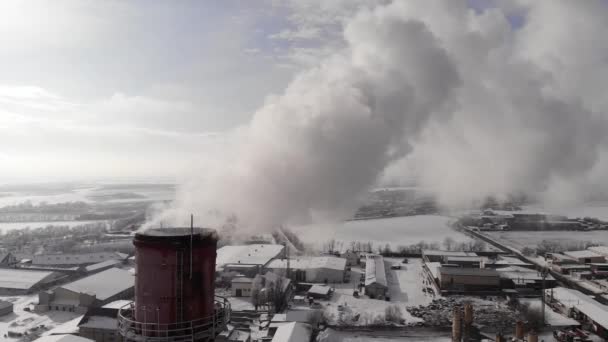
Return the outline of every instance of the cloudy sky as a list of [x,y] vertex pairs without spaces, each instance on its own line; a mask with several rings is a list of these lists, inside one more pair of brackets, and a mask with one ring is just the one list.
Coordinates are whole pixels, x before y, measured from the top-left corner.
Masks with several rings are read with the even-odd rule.
[[[409,0],[275,0],[137,1],[99,0],[20,1],[0,0],[0,183],[122,178],[188,178],[195,193],[182,191],[182,206],[188,213],[216,202],[225,194],[240,194],[222,202],[225,208],[246,207],[252,213],[270,213],[258,221],[284,222],[287,218],[271,216],[278,211],[294,217],[307,210],[347,212],[357,205],[351,201],[380,182],[397,185],[413,177],[449,204],[491,195],[525,191],[542,192],[549,198],[575,198],[599,190],[608,193],[605,175],[608,165],[608,101],[604,91],[608,86],[608,6],[606,1],[537,0]],[[248,205],[263,198],[268,210]],[[209,192],[208,201],[199,199],[202,192]],[[182,176],[191,169],[195,176]]]
[[[310,2],[310,7],[286,2],[222,0],[194,1],[121,1],[65,0],[50,1],[0,1],[0,147],[0,182],[23,181],[67,180],[91,178],[147,176],[173,176],[211,148],[221,145],[224,133],[246,124],[267,95],[281,91],[297,70],[310,63],[315,63],[324,48],[317,42],[324,28],[334,29],[351,1],[336,2],[328,7]],[[331,36],[326,36],[322,44],[331,44]]]

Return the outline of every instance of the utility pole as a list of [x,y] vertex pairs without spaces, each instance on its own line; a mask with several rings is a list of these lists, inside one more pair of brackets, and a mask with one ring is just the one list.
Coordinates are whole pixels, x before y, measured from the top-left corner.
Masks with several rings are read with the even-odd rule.
[[545,312],[545,296],[546,282],[546,278],[550,270],[546,267],[542,267],[541,271],[542,281],[542,290],[541,301],[542,305],[541,309],[542,313],[542,325],[544,326],[546,325]]

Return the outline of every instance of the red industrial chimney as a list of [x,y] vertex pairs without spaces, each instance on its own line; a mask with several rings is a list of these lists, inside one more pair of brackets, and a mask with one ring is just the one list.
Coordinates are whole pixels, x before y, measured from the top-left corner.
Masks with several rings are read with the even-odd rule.
[[119,316],[119,328],[125,340],[145,341],[149,340],[160,341],[165,340],[170,341],[182,338],[198,341],[213,339],[224,327],[228,320],[229,306],[225,300],[216,299],[214,293],[215,269],[217,238],[216,230],[200,228],[160,228],[137,233],[133,242],[136,248],[135,260],[136,264],[135,303],[121,310]]

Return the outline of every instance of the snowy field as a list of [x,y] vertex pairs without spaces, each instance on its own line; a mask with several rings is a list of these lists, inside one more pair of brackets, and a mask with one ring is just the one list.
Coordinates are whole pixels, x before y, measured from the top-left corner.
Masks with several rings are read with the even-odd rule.
[[349,221],[340,223],[301,226],[292,228],[304,242],[320,247],[326,242],[331,239],[342,242],[342,249],[348,249],[351,241],[371,242],[376,246],[382,246],[389,244],[394,250],[399,246],[411,245],[423,241],[430,243],[436,242],[441,244],[448,235],[458,242],[466,242],[471,240],[467,236],[452,229],[447,225],[451,218],[435,215],[412,216],[366,220]]
[[586,242],[588,241],[604,245],[608,245],[608,231],[591,231],[587,232],[583,231],[507,231],[505,232],[485,232],[487,235],[500,240],[511,246],[520,250],[525,247],[535,248],[542,240],[561,241],[566,241],[570,242],[575,241]]

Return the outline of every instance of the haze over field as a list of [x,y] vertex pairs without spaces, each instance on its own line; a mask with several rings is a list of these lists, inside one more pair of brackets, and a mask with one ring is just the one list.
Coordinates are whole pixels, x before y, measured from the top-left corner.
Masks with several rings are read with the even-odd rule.
[[[177,5],[143,2],[90,2],[68,1],[57,7],[41,1],[34,9],[12,1],[0,5],[1,36],[6,42],[0,49],[5,62],[0,68],[0,153],[2,182],[101,177],[158,176],[176,177],[180,182],[175,201],[149,223],[186,224],[190,213],[213,225],[234,214],[245,227],[265,229],[280,225],[351,218],[363,195],[378,185],[418,185],[431,193],[446,207],[464,207],[485,197],[525,193],[555,206],[604,197],[608,188],[607,100],[604,94],[608,80],[608,44],[603,36],[608,28],[608,5],[603,1],[361,1],[344,0],[229,2],[181,2]],[[23,27],[24,17],[37,24]]]

